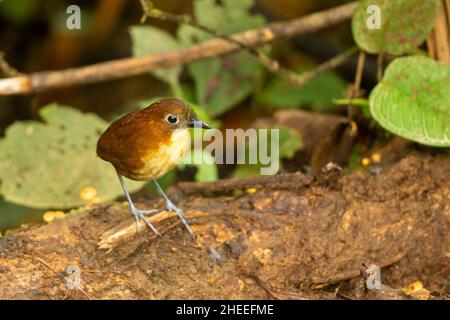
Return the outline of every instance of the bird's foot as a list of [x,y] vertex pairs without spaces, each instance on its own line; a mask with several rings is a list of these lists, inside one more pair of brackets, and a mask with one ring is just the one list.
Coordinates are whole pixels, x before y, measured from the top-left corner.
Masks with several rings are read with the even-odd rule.
[[191,235],[191,236],[195,237],[195,236],[191,228],[188,223],[183,211],[176,206],[169,200],[167,201],[166,202],[166,210],[169,211],[175,212],[178,215],[182,222],[185,227]]
[[160,210],[153,209],[149,210],[141,210],[134,207],[132,207],[131,210],[132,213],[135,218],[136,222],[136,233],[139,233],[140,224],[140,220],[143,220],[146,225],[148,226],[151,231],[158,236],[160,236],[160,234],[157,230],[150,222],[145,216],[145,215],[154,214],[160,211]]

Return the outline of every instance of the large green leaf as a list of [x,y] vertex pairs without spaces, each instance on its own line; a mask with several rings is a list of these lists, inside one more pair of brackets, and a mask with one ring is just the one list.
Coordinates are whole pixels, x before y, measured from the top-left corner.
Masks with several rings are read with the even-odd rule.
[[329,111],[333,106],[333,100],[342,96],[346,88],[346,84],[339,76],[332,72],[324,72],[300,88],[294,87],[287,81],[279,77],[274,78],[258,97],[259,101],[272,107],[279,108],[300,108],[309,107],[314,110],[319,111]]
[[371,115],[383,127],[393,133],[425,145],[445,147],[450,147],[450,67],[444,64],[422,56],[413,56],[395,59],[388,67],[383,79],[372,92],[369,99]]
[[[219,58],[208,59],[189,64],[188,69],[195,82],[196,99],[199,104],[207,106],[207,111],[210,116],[218,116],[227,111],[247,97],[254,90],[255,79],[260,76],[263,69],[259,62],[244,51]],[[194,10],[197,22],[210,28],[228,34],[264,25],[264,20],[261,16],[251,14],[249,10],[254,0],[223,0],[220,5],[214,0],[196,0],[194,4]],[[199,41],[204,41],[211,38],[211,35],[192,27],[184,25],[178,29],[178,36],[181,42],[186,45]]]
[[[166,32],[157,28],[149,26],[132,26],[130,29],[133,47],[133,56],[139,57],[171,51],[180,48],[180,44],[178,42],[173,36]],[[151,73],[162,81],[163,81],[172,85],[179,80],[178,78],[182,70],[181,66],[178,66],[169,68],[156,70]]]
[[[439,0],[361,0],[353,17],[352,24],[353,37],[360,48],[370,53],[377,53],[381,51],[393,54],[402,54],[412,50],[424,42],[433,26],[435,19],[440,7]],[[369,29],[367,22],[371,14],[366,11],[370,5],[376,5],[380,8],[381,18],[381,29]]]
[[[44,122],[30,121],[16,122],[7,129],[5,138],[0,140],[0,176],[1,186],[0,191],[6,201],[35,208],[69,208],[84,204],[85,200],[80,197],[80,192],[87,187],[92,187],[96,189],[98,197],[103,200],[112,199],[122,194],[114,169],[111,165],[97,157],[95,151],[98,137],[108,124],[94,114],[84,114],[73,108],[52,104],[41,109],[40,116]],[[143,185],[142,183],[128,182],[129,190],[134,191]]]

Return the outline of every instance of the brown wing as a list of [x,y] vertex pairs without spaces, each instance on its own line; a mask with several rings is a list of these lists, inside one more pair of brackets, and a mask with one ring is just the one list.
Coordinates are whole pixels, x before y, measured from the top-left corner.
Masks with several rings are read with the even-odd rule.
[[139,171],[144,165],[141,159],[147,155],[159,149],[160,144],[164,141],[164,137],[168,134],[170,138],[170,132],[164,132],[159,118],[153,119],[157,116],[151,108],[146,109],[133,112],[117,120],[109,126],[105,132],[100,137],[97,144],[97,153],[100,158],[113,164],[123,175],[132,177],[134,172]]

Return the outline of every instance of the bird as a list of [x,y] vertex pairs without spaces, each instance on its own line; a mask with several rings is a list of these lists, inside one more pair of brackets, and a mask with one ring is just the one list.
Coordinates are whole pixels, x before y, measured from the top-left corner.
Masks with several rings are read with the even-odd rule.
[[154,209],[148,210],[138,209],[133,202],[125,184],[123,177],[136,181],[147,181],[152,180],[158,192],[165,201],[165,210],[176,213],[189,233],[195,236],[182,210],[177,207],[169,198],[156,180],[175,167],[184,157],[190,146],[190,135],[189,128],[198,128],[211,129],[210,125],[198,118],[190,105],[180,99],[174,98],[163,98],[152,103],[146,108],[129,113],[113,122],[100,136],[97,143],[96,153],[102,159],[112,164],[116,171],[120,184],[127,199],[130,210],[136,221],[136,230],[138,234],[141,220],[157,235],[161,235],[147,218],[147,215],[155,214],[161,210]]

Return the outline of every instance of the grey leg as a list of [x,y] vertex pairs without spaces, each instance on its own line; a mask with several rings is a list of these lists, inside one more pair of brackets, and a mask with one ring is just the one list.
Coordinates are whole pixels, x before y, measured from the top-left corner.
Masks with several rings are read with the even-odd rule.
[[137,234],[139,231],[139,221],[141,218],[144,222],[156,235],[160,235],[160,234],[156,229],[148,220],[145,216],[147,214],[153,214],[159,211],[159,210],[154,209],[150,210],[141,210],[136,208],[128,192],[124,181],[122,177],[118,171],[116,170],[120,183],[128,201],[130,210],[135,218],[136,222]]
[[166,210],[176,212],[179,217],[186,228],[191,235],[194,236],[194,234],[188,223],[186,218],[182,210],[177,207],[168,197],[163,190],[159,184],[156,180],[153,180],[154,183],[159,194],[164,198],[165,202]]

